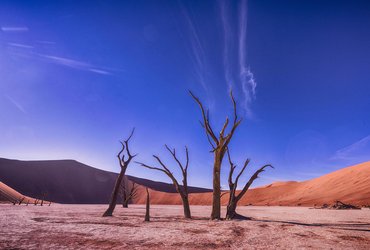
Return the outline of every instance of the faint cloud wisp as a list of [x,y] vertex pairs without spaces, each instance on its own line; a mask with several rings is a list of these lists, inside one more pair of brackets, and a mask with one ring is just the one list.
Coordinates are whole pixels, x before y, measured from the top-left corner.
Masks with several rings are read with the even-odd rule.
[[[239,87],[233,84],[233,79],[239,79],[240,83],[240,87],[243,94],[243,107],[248,117],[252,119],[253,114],[250,106],[256,97],[256,91],[257,83],[251,70],[247,63],[247,1],[245,0],[240,3],[238,19],[238,36],[233,39],[232,32],[229,22],[229,8],[226,1],[222,0],[220,2],[221,20],[223,28],[224,38],[223,65],[224,65],[225,79],[229,90]],[[234,39],[237,40],[237,51],[238,73],[238,77],[233,78],[231,55],[232,57],[232,43]]]
[[227,1],[220,1],[221,18],[224,34],[224,45],[223,58],[223,62],[225,73],[225,79],[228,86],[228,93],[233,87],[233,79],[231,69],[230,60],[229,56],[231,51],[230,50],[231,43],[232,41],[231,28],[228,20],[227,9],[228,6],[226,5]]
[[370,135],[369,135],[365,137],[344,148],[337,150],[332,158],[332,160],[370,160]]
[[22,26],[2,26],[1,29],[3,32],[25,32],[29,31],[28,27]]
[[200,83],[205,91],[207,92],[208,88],[205,80],[206,68],[205,57],[205,53],[202,45],[197,31],[185,7],[180,4],[182,15],[183,15],[190,34],[190,44],[192,57],[191,57],[194,62],[196,75]]
[[255,92],[257,84],[254,78],[254,76],[247,64],[246,54],[247,46],[247,1],[242,1],[239,16],[239,56],[240,78],[241,84],[244,96],[244,107],[248,116],[252,118],[252,112],[250,106],[253,99],[255,99]]
[[7,95],[5,95],[5,97],[21,112],[25,114],[27,114],[27,113],[23,106],[18,102],[9,96]]
[[106,75],[111,75],[111,73],[104,69],[102,69],[88,63],[67,58],[54,56],[48,55],[38,54],[40,57],[51,63],[52,63],[64,66],[75,69],[87,71],[99,74]]

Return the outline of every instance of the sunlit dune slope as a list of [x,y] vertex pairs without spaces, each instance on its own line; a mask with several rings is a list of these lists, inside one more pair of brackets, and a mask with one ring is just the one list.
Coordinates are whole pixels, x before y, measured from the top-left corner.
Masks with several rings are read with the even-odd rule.
[[28,203],[33,203],[35,200],[32,198],[25,196],[22,194],[13,189],[2,182],[0,182],[0,202],[12,202],[19,203],[17,202],[22,201],[25,203],[30,202]]
[[[3,183],[0,187],[0,191],[8,190],[15,197],[26,196],[38,198],[47,193],[46,199],[53,202],[64,203],[95,204],[108,203],[117,174],[111,172],[100,170],[72,160],[46,161],[21,161],[4,159],[0,159],[0,179]],[[330,204],[337,200],[358,205],[370,205],[370,162],[354,165],[311,180],[300,182],[291,181],[285,182],[277,182],[257,188],[250,189],[240,201],[240,205],[262,205],[305,206],[320,205],[326,203]],[[127,175],[128,180],[139,184],[139,189],[134,203],[145,203],[146,192],[145,187],[150,188],[151,204],[181,204],[180,196],[175,191],[174,187],[170,184],[143,179]],[[212,194],[209,189],[189,187],[190,194],[189,198],[191,205],[210,205],[212,201]],[[222,196],[222,203],[226,205],[228,198],[228,193]],[[10,186],[6,188],[5,184]]]
[[[347,167],[323,176],[311,180],[300,182],[294,182],[294,181],[273,183],[259,188],[250,189],[240,201],[240,205],[246,205],[250,204],[257,205],[274,205],[295,206],[299,205],[306,206],[320,205],[326,203],[330,204],[338,200],[349,203],[360,205],[370,205],[370,161],[350,167]],[[151,202],[155,204],[181,204],[181,200],[178,195],[165,193],[151,190]],[[190,203],[194,205],[207,205],[211,204],[212,195],[209,191],[208,193],[190,194]],[[139,198],[134,202],[141,203],[145,203],[144,193],[137,197]],[[222,197],[223,204],[227,204],[228,196],[227,194]],[[145,191],[142,188],[140,192]]]

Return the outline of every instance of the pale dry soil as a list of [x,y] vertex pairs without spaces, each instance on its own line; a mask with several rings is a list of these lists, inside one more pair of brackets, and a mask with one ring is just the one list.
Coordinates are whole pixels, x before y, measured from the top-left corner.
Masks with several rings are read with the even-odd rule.
[[114,217],[101,217],[107,205],[64,205],[54,204],[50,206],[33,206],[0,204],[0,249],[7,249],[217,249],[370,249],[370,209],[340,211],[336,210],[322,210],[299,207],[241,207],[237,209],[240,214],[251,217],[251,220],[237,221],[212,221],[208,219],[211,210],[211,206],[192,206],[193,220],[182,219],[182,206],[175,206],[155,205],[151,206],[151,222],[143,222],[145,210],[144,205],[132,205],[127,209],[117,206]]

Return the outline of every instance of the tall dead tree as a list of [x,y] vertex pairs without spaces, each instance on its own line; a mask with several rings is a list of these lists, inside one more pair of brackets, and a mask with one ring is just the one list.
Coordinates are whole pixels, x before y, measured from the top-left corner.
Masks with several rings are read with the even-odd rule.
[[125,208],[127,208],[129,203],[137,194],[138,189],[138,185],[135,183],[133,181],[131,187],[129,187],[129,184],[126,188],[125,181],[122,182],[122,183],[122,206]]
[[236,208],[238,203],[247,191],[253,182],[257,179],[259,174],[265,170],[265,168],[269,167],[274,168],[269,164],[263,166],[259,169],[251,176],[249,180],[244,186],[242,190],[237,194],[236,192],[239,179],[248,165],[250,161],[250,158],[245,161],[243,166],[238,175],[236,177],[234,182],[233,179],[233,174],[236,167],[233,162],[232,162],[230,154],[228,149],[227,151],[228,159],[230,165],[230,169],[228,178],[228,182],[230,191],[229,201],[228,202],[226,215],[226,219],[229,220],[243,217],[236,213]]
[[190,91],[189,92],[192,97],[200,107],[202,116],[201,126],[205,129],[208,141],[212,148],[211,152],[212,152],[214,156],[213,173],[213,197],[211,219],[221,219],[221,194],[220,175],[222,163],[225,154],[228,146],[233,136],[236,129],[240,124],[242,120],[238,119],[236,102],[233,96],[232,92],[230,92],[230,97],[232,102],[233,108],[233,118],[231,126],[228,133],[225,132],[229,124],[229,119],[227,117],[221,130],[218,137],[215,133],[210,124],[209,111],[204,109],[202,102]]
[[147,196],[146,199],[146,208],[145,221],[149,222],[150,220],[150,197],[149,192],[147,187],[146,189]]
[[[131,153],[129,149],[129,141],[133,135],[135,129],[133,129],[130,135],[125,141],[121,142],[122,148],[120,152],[119,152],[117,156],[120,166],[121,169],[116,181],[114,188],[111,195],[110,203],[108,208],[103,215],[103,217],[110,216],[112,216],[114,210],[116,205],[122,181],[125,175],[127,169],[131,161],[137,154],[133,155]],[[125,155],[124,151],[126,150],[127,160],[125,160]]]
[[191,213],[190,209],[188,193],[187,172],[189,164],[189,158],[188,149],[189,148],[185,147],[186,159],[185,166],[181,163],[176,154],[176,153],[175,149],[171,150],[166,144],[165,146],[166,148],[170,153],[176,162],[180,169],[182,174],[182,181],[183,185],[181,186],[173,174],[170,170],[161,160],[158,156],[154,155],[153,156],[158,162],[161,166],[161,168],[157,167],[150,166],[146,164],[137,162],[142,166],[151,169],[160,171],[166,174],[171,180],[176,190],[179,194],[181,197],[183,205],[184,215],[185,218],[191,218]]

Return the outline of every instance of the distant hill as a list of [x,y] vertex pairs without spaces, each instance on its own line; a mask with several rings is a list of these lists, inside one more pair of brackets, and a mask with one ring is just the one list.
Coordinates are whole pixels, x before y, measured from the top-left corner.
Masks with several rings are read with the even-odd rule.
[[[64,203],[89,204],[99,204],[108,203],[117,175],[116,173],[100,170],[72,160],[40,161],[23,161],[4,159],[0,158],[0,179],[3,183],[0,187],[0,200],[1,198],[1,189],[7,190],[13,192],[15,197],[19,197],[16,191],[23,195],[40,199],[43,194],[47,193],[46,199],[53,202]],[[358,205],[370,205],[370,161],[355,166],[347,167],[311,180],[300,182],[295,181],[277,182],[257,188],[250,189],[240,201],[240,205],[261,205],[304,206],[321,205],[325,203],[332,204],[337,200]],[[181,204],[181,199],[171,184],[152,181],[131,176],[127,176],[130,181],[139,184],[137,197],[133,201],[140,204],[145,203],[145,187],[151,188],[151,204]],[[212,195],[211,190],[202,188],[189,187],[190,194],[189,199],[191,205],[210,205],[212,201]],[[228,195],[223,195],[222,204],[227,205]]]
[[[24,195],[36,198],[42,198],[43,194],[46,194],[46,199],[56,203],[79,204],[101,204],[108,203],[115,181],[117,177],[117,173],[110,172],[94,168],[73,160],[58,160],[36,161],[23,161],[0,158],[0,181]],[[131,176],[126,176],[129,180],[157,191],[172,193],[176,192],[172,184],[152,181]],[[189,192],[193,193],[210,191],[209,189],[189,187]]]

